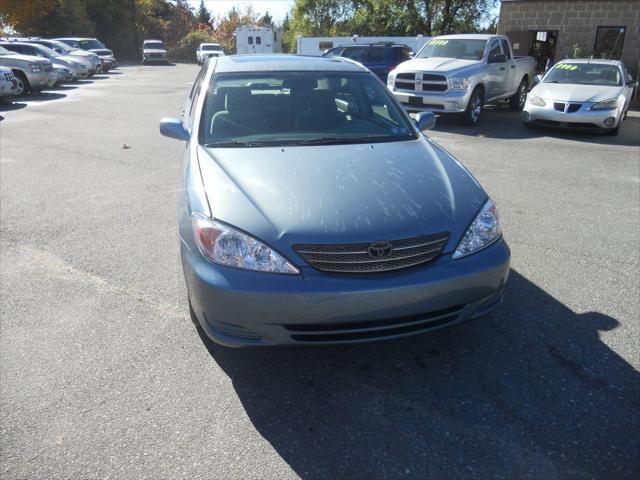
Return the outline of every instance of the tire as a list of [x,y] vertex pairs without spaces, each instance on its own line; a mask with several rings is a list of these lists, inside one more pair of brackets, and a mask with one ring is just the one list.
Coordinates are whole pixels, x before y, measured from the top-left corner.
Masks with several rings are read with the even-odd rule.
[[14,70],[14,75],[15,75],[19,85],[19,90],[15,94],[15,96],[20,96],[28,93],[32,90],[30,85],[26,76],[23,72],[18,70]]
[[620,126],[622,122],[619,122],[617,126],[615,128],[608,130],[607,130],[605,134],[609,136],[618,136],[619,132]]
[[521,82],[515,94],[510,98],[509,103],[510,109],[513,111],[522,111],[525,105],[528,88],[528,82],[525,77]]
[[462,115],[462,120],[464,124],[469,126],[473,126],[477,125],[481,116],[483,107],[484,99],[484,95],[483,90],[478,86],[473,92],[469,100],[467,107],[465,111]]

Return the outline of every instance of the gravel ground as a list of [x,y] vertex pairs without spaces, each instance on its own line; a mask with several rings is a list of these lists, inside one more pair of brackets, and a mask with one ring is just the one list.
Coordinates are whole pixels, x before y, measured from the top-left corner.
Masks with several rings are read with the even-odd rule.
[[432,479],[517,478],[521,479],[636,478],[640,467],[639,283],[640,243],[640,117],[634,112],[616,137],[522,128],[518,115],[501,108],[487,111],[478,129],[461,128],[452,118],[441,119],[431,136],[460,159],[481,182],[500,207],[506,237],[512,249],[512,270],[503,307],[489,318],[449,330],[398,341],[347,347],[230,350],[204,342],[189,319],[179,259],[175,208],[183,146],[158,134],[158,119],[180,113],[197,69],[193,65],[126,67],[83,83],[0,107],[1,308],[0,363],[0,477],[5,478],[278,478],[383,478]]

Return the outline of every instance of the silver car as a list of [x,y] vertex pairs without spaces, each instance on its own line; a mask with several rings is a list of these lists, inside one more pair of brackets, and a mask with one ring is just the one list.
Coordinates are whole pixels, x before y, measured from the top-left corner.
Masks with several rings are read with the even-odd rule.
[[541,78],[537,78],[537,85],[528,93],[522,116],[526,125],[538,125],[571,128],[603,130],[616,136],[628,110],[633,91],[637,84],[627,72],[622,62],[615,60],[587,59],[573,59],[560,61]]
[[53,63],[55,68],[62,70],[66,69],[71,73],[72,77],[70,81],[74,81],[81,77],[86,77],[88,73],[87,67],[80,61],[70,56],[61,55],[55,51],[43,45],[25,42],[15,42],[3,42],[1,45],[8,50],[13,51],[17,53],[45,58],[49,60]]
[[161,134],[186,141],[184,189],[180,196],[179,223],[182,263],[193,317],[213,340],[229,346],[253,345],[350,343],[401,337],[453,325],[485,315],[500,304],[509,269],[509,250],[502,237],[496,206],[472,176],[457,160],[421,133],[436,122],[433,112],[420,112],[414,123],[379,79],[361,64],[345,59],[275,55],[221,57],[209,60],[199,73],[188,99],[183,119],[164,119],[160,126]]
[[39,39],[30,39],[28,43],[34,43],[46,46],[47,47],[62,55],[69,56],[83,63],[87,68],[88,72],[88,76],[92,76],[99,71],[100,60],[97,54],[79,49],[71,47],[63,42],[55,40]]

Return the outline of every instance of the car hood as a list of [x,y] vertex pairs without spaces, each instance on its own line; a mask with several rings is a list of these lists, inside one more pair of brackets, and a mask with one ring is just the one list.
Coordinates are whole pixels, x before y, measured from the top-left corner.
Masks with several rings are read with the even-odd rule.
[[99,55],[113,55],[113,53],[111,50],[107,49],[91,49],[87,51],[93,52]]
[[465,168],[438,146],[422,138],[416,141],[353,145],[242,149],[238,148],[199,148],[198,155],[203,182],[213,217],[237,227],[284,251],[290,251],[293,243],[351,243],[399,239],[450,231],[451,237],[444,251],[452,251],[477,212],[487,199],[486,194]]
[[622,87],[618,87],[571,84],[540,83],[530,92],[534,95],[544,99],[571,102],[597,102],[618,97]]
[[44,65],[51,63],[49,60],[46,60],[41,57],[28,55],[16,54],[10,55],[4,55],[0,56],[4,62],[6,60],[8,61],[12,59],[14,60],[26,62],[32,62]]
[[481,62],[477,60],[456,59],[452,58],[430,57],[432,58],[415,58],[402,63],[396,68],[396,72],[411,71],[440,71],[443,73],[451,72],[472,66]]
[[142,50],[145,53],[162,53],[166,54],[167,52],[167,50],[163,49],[148,49],[146,48]]

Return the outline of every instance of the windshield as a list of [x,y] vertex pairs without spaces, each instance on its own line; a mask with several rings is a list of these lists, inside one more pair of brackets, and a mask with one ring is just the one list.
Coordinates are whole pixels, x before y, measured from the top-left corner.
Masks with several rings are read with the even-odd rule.
[[220,51],[221,49],[222,48],[218,45],[203,45],[202,48],[202,50],[216,51]]
[[199,143],[210,147],[259,146],[270,146],[382,142],[407,140],[416,138],[408,119],[381,83],[369,73],[286,72],[282,73],[261,73],[221,74],[214,77],[207,93],[201,119]]
[[567,63],[563,62],[555,65],[547,74],[544,78],[543,83],[579,84],[590,85],[613,86],[622,86],[622,75],[619,68],[614,65],[587,63]]
[[68,53],[72,51],[73,49],[69,46],[63,42],[59,41],[52,40],[47,43],[49,44],[44,46],[49,46],[49,48],[57,48],[63,51],[63,52]]
[[31,44],[34,46],[44,55],[48,57],[52,57],[56,58],[61,56],[61,55],[50,48],[43,45],[37,44]]
[[416,56],[416,58],[427,58],[436,57],[462,59],[477,60],[482,59],[486,43],[486,40],[468,39],[438,39],[437,38],[429,41]]
[[92,49],[105,49],[105,47],[102,43],[95,39],[91,39],[87,40],[80,40],[79,43],[81,49],[89,50]]
[[144,48],[147,49],[163,49],[165,48],[163,42],[145,42],[144,44]]

